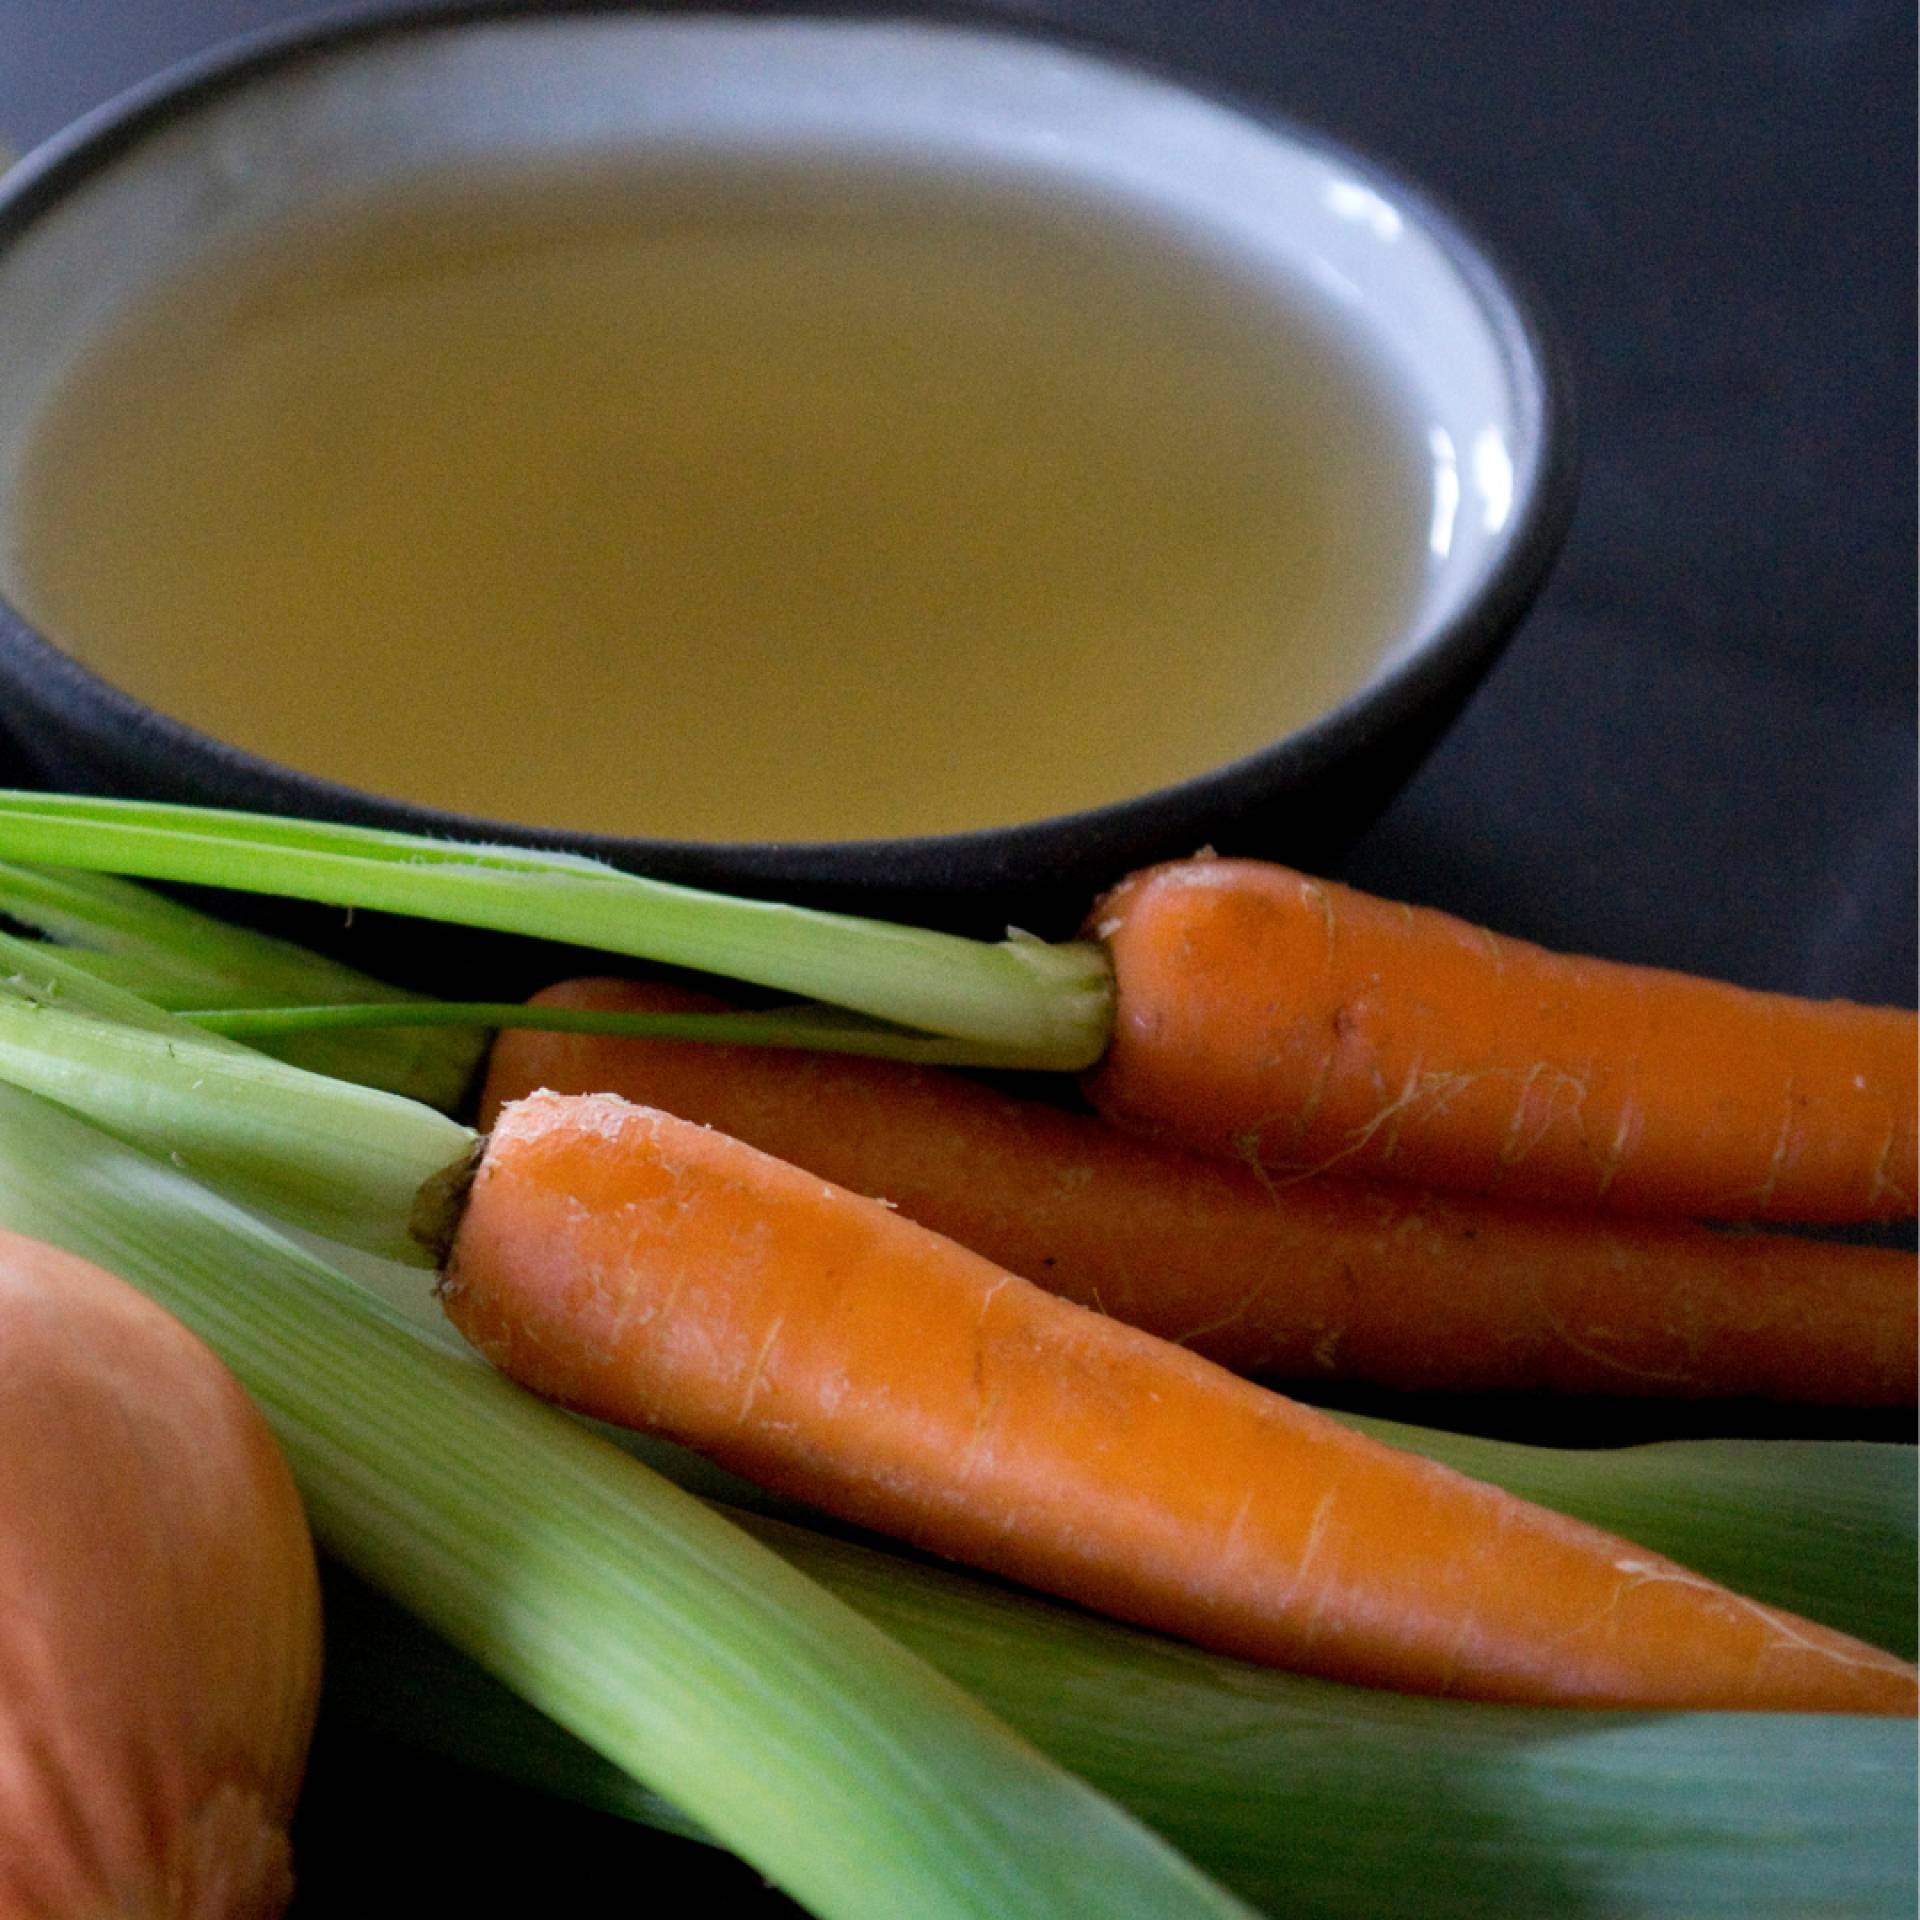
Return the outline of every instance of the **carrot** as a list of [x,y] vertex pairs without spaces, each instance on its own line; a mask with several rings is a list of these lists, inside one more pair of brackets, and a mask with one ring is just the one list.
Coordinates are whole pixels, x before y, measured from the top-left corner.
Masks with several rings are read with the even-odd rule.
[[[0,855],[426,915],[724,975],[864,1016],[881,1029],[813,1037],[1015,1067],[1082,1073],[1096,1106],[1133,1127],[1288,1173],[1334,1169],[1553,1205],[1757,1220],[1866,1221],[1911,1215],[1920,1185],[1919,1035],[1912,1011],[1804,1001],[1642,968],[1548,954],[1435,913],[1395,906],[1256,862],[1200,860],[1149,870],[1123,883],[1096,909],[1089,938],[1057,946],[1014,936],[998,943],[702,892],[562,856],[164,804],[0,793]],[[473,1017],[473,1007],[201,1007],[193,1016],[232,1036],[312,1034],[330,1025]]]
[[[1100,1120],[1009,1096],[949,1073],[883,1061],[704,1043],[509,1029],[496,1040],[483,1097],[483,1120],[530,1091],[611,1092],[714,1127],[854,1191],[878,1198],[1034,1283],[1190,1348],[1238,1372],[1288,1379],[1347,1379],[1412,1391],[1564,1391],[1675,1397],[1750,1396],[1827,1405],[1910,1406],[1915,1398],[1916,1294],[1911,1256],[1773,1234],[1719,1232],[1686,1223],[1610,1220],[1326,1179],[1277,1184],[1245,1168],[1124,1135]],[[674,985],[581,979],[536,995],[536,1005],[633,1011],[714,1011],[721,1003]]]
[[443,1302],[455,1323],[497,1366],[538,1393],[595,1417],[663,1432],[768,1485],[918,1544],[1214,1649],[1360,1683],[1491,1700],[1912,1714],[1916,1672],[1896,1657],[1750,1601],[1610,1536],[1373,1441],[1149,1335],[1049,1295],[898,1214],[710,1130],[610,1096],[541,1095],[498,1115],[443,1270]]
[[1910,1216],[1916,1195],[1916,1021],[1912,1011],[1795,999],[1653,969],[1559,955],[1431,911],[1394,904],[1258,862],[1204,858],[1142,871],[1104,897],[1089,922],[1116,971],[1116,1017],[1108,1051],[1084,1084],[1096,1107],[1119,1124],[1286,1174],[1335,1170],[1563,1206],[1759,1220],[1854,1221]]

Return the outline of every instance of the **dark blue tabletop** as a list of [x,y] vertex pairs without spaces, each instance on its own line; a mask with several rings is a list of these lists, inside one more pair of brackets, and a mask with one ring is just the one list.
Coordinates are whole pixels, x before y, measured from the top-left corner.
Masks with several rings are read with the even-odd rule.
[[[1034,0],[1005,10],[1041,21],[1079,16],[1177,66],[1255,91],[1385,157],[1447,199],[1530,280],[1562,337],[1582,409],[1584,488],[1564,558],[1526,627],[1453,734],[1344,866],[1345,878],[1563,946],[1704,971],[1757,985],[1912,1005],[1915,992],[1915,196],[1913,8],[1887,0],[1614,0],[1606,6],[1329,0]],[[789,1911],[732,1862],[391,1751],[337,1726],[322,1733],[302,1822],[302,1915],[376,1912],[427,1895],[436,1911],[552,1911],[621,1874],[633,1905],[680,1911],[674,1876],[726,1912]],[[157,67],[239,30],[320,10],[291,0],[0,0],[0,139],[22,147]]]

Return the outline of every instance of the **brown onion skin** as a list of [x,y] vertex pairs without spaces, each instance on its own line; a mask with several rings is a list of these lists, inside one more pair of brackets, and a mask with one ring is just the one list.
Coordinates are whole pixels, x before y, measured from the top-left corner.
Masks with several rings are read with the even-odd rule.
[[38,1242],[0,1231],[0,1920],[262,1920],[282,1912],[293,1890],[287,1828],[306,1762],[320,1675],[320,1602],[312,1542],[291,1475],[258,1409],[210,1350],[146,1296],[87,1262]]

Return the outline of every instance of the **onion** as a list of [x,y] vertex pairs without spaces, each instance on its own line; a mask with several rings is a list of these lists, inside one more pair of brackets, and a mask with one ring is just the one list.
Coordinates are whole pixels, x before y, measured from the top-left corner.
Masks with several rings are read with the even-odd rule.
[[0,1231],[0,1914],[46,1920],[115,1915],[131,1920],[247,1920],[281,1913],[293,1889],[287,1831],[312,1729],[320,1666],[319,1594],[312,1544],[291,1476],[260,1413],[213,1353],[160,1307],[96,1266],[33,1240]]

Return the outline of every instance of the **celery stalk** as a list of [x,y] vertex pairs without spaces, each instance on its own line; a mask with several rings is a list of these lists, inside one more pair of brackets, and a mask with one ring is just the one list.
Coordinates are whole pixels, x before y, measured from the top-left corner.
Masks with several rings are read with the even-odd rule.
[[342,1560],[607,1759],[645,1780],[820,1915],[1035,1920],[1244,1914],[1244,1908],[1130,1816],[1046,1759],[949,1681],[706,1506],[484,1366],[438,1348],[356,1285],[246,1214],[55,1106],[0,1087],[0,1223],[88,1258],[135,1283],[205,1338],[262,1406],[289,1459],[319,1540]]

